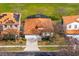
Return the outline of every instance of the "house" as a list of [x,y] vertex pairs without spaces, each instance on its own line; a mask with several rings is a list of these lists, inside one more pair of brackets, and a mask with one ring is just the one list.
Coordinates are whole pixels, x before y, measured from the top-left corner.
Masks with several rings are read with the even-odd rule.
[[65,33],[68,37],[71,37],[79,39],[79,15],[74,15],[76,16],[63,16],[63,22]]
[[0,30],[2,34],[11,34],[18,35],[19,34],[20,26],[19,17],[20,19],[20,14],[16,13],[1,13],[0,16]]
[[25,36],[28,35],[41,35],[42,37],[51,36],[52,35],[53,36],[54,27],[53,26],[54,22],[51,20],[52,19],[47,16],[42,14],[36,14],[34,15],[28,16],[25,20],[24,28],[24,32]]

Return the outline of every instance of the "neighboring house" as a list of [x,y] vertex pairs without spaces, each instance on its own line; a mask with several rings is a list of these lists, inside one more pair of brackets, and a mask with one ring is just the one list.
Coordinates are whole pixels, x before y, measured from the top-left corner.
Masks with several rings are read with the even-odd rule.
[[20,19],[20,14],[16,13],[1,13],[0,16],[0,27],[1,33],[6,34],[10,34],[8,33],[13,34],[13,32],[16,36],[17,35],[19,34],[20,26],[20,22],[19,17]]
[[34,15],[28,16],[26,20],[25,19],[24,30],[24,34],[27,35],[41,35],[43,37],[47,36],[51,36],[52,35],[53,37],[54,26],[53,28],[54,22],[51,20],[52,19],[47,16],[42,14],[38,14]]
[[63,16],[63,22],[65,33],[67,36],[77,38],[79,39],[79,15],[74,15],[76,16]]

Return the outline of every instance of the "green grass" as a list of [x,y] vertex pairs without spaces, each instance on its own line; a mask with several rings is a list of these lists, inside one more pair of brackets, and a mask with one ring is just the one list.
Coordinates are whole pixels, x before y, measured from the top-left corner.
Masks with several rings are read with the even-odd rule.
[[50,52],[54,51],[58,51],[60,49],[57,47],[41,47],[40,50],[43,51]]
[[8,48],[0,48],[0,52],[21,52],[25,49],[24,48],[20,47],[10,47]]
[[[24,4],[22,3],[23,4],[17,3],[16,4],[12,3],[8,4],[10,3],[3,3],[1,4],[0,5],[0,13],[7,12],[20,12],[22,15],[22,20],[23,20],[28,16],[34,14],[40,13],[45,14],[49,16],[55,16],[55,17],[58,21],[60,18],[60,16],[71,15],[78,15],[79,13],[79,4],[74,4],[76,3],[70,4],[66,3],[68,4],[64,4],[58,3],[60,4],[54,3],[56,4],[52,3],[50,4],[46,3],[40,4],[41,3],[37,4],[35,3],[31,3],[27,4],[29,3]],[[53,18],[53,20],[54,20],[54,19]]]
[[[7,48],[0,48],[0,52],[24,52],[24,48],[20,47],[11,47]],[[59,48],[53,47],[54,48],[50,47],[40,47],[40,51],[49,52],[55,51],[59,50]]]

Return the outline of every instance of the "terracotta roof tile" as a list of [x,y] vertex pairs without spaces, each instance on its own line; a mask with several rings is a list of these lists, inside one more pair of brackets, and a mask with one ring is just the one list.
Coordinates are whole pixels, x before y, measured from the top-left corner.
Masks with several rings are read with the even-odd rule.
[[[34,19],[30,18],[32,19],[28,19],[25,21],[24,28],[24,34],[39,34],[43,31],[48,31],[49,32],[53,31],[53,26],[52,21],[48,18],[32,18]],[[38,30],[38,28],[44,28],[42,31]]]
[[61,17],[63,18],[63,23],[66,24],[74,22],[79,22],[79,21],[76,20],[79,18],[79,15],[74,15],[76,16],[65,16]]

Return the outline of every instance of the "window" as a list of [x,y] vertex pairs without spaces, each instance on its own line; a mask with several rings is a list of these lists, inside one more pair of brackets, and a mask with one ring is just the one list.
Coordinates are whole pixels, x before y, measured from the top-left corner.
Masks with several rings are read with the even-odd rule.
[[4,25],[6,29],[7,26],[8,25]]
[[37,29],[38,29],[38,26],[34,27]]
[[16,28],[18,25],[15,25]]
[[48,32],[47,31],[46,36],[50,36],[51,34],[52,33]]
[[42,36],[45,37],[46,33],[44,32],[43,31]]
[[12,28],[12,25],[9,26]]
[[75,25],[75,28],[77,28],[77,25]]
[[69,25],[69,28],[71,28],[71,25]]

